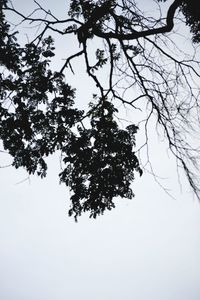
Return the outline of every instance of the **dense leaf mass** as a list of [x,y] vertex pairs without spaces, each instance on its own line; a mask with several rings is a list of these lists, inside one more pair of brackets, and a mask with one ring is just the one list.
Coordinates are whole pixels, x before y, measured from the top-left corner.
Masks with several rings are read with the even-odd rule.
[[103,100],[101,104],[93,111],[91,121],[91,129],[84,129],[78,126],[79,136],[72,135],[69,142],[64,149],[66,156],[64,160],[66,167],[60,175],[60,179],[66,183],[70,187],[73,192],[72,199],[73,206],[68,213],[72,214],[74,213],[76,217],[84,211],[90,211],[90,216],[95,217],[99,214],[103,213],[105,209],[110,209],[114,207],[113,198],[117,196],[125,197],[131,199],[134,195],[130,186],[131,183],[134,178],[134,170],[139,171],[142,175],[142,170],[140,169],[138,160],[133,150],[135,140],[134,135],[138,128],[134,125],[128,126],[126,130],[119,129],[118,125],[114,119],[113,114],[116,110],[110,102]]
[[21,167],[25,167],[30,174],[36,173],[42,177],[46,175],[47,166],[44,159],[48,155],[63,147],[67,143],[71,127],[82,117],[83,111],[73,108],[75,92],[64,80],[62,74],[51,71],[48,66],[50,61],[47,59],[53,55],[53,41],[51,37],[44,39],[41,48],[33,43],[27,44],[22,48],[17,43],[16,34],[9,34],[9,26],[4,20],[1,24],[1,66],[5,67],[0,78],[0,95],[1,99],[0,108],[0,138],[2,139],[4,147],[14,158],[13,164],[16,168]]
[[[6,52],[8,46],[5,40],[5,46],[0,49],[7,54],[2,56],[1,65],[8,67],[1,75],[1,82],[0,94],[2,101],[0,105],[0,138],[2,139],[4,147],[14,158],[13,165],[17,168],[22,166],[26,168],[29,173],[33,174],[37,171],[38,176],[45,176],[47,167],[44,158],[58,149],[61,149],[68,139],[68,133],[70,129],[81,117],[83,112],[71,107],[74,105],[74,91],[69,85],[64,82],[62,74],[52,72],[48,67],[48,61],[46,52],[49,45],[53,42],[50,37],[44,40],[42,47],[38,47],[33,43],[25,45],[25,48],[20,48],[16,42],[15,35],[9,35],[8,30],[9,27],[5,27],[5,39],[12,44],[11,53]],[[15,64],[9,65],[10,60],[6,58],[9,56],[15,60]],[[14,56],[17,56],[17,61]]]
[[[135,133],[137,128],[133,125],[125,130],[120,130],[113,116],[115,110],[112,104],[104,99],[100,99],[99,105],[91,109],[91,126],[88,130],[82,125],[82,121],[84,112],[74,108],[75,90],[65,82],[63,73],[53,72],[49,67],[50,57],[54,56],[54,42],[50,36],[42,40],[40,46],[33,42],[21,47],[17,42],[17,32],[9,33],[10,26],[5,20],[1,9],[1,13],[0,62],[2,70],[0,80],[0,138],[3,142],[4,149],[13,157],[13,164],[16,168],[23,167],[31,174],[37,173],[41,177],[46,176],[47,166],[45,159],[49,154],[53,154],[56,150],[60,150],[66,167],[60,174],[60,180],[70,187],[73,192],[71,197],[72,205],[68,214],[78,217],[82,212],[89,211],[92,218],[115,206],[112,198],[118,196],[132,198],[133,193],[130,187],[131,182],[134,178],[134,170],[141,172],[138,161],[133,151]],[[98,51],[97,56],[101,66],[102,55]]]

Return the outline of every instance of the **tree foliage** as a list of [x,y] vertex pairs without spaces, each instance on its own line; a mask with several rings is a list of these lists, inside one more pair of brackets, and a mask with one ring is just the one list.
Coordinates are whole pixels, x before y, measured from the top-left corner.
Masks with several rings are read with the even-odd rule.
[[[145,110],[146,116],[143,121],[146,138],[144,145],[148,152],[148,125],[153,115],[156,119],[169,146],[176,158],[178,166],[183,168],[194,193],[199,197],[198,179],[193,171],[192,165],[197,167],[198,149],[194,148],[188,139],[199,125],[199,75],[198,44],[200,40],[200,11],[196,1],[176,0],[169,4],[164,17],[162,15],[162,2],[170,2],[160,0],[156,1],[161,15],[145,15],[134,0],[84,0],[69,0],[68,16],[64,19],[60,19],[35,1],[36,9],[27,16],[15,8],[10,1],[0,0],[0,63],[1,67],[0,80],[0,137],[4,148],[13,158],[12,165],[17,168],[23,167],[31,174],[36,174],[42,177],[46,176],[47,170],[46,158],[57,150],[61,152],[64,167],[59,174],[60,178],[71,190],[71,207],[68,213],[76,218],[84,212],[89,212],[92,218],[114,207],[113,199],[118,196],[131,199],[134,195],[131,185],[137,171],[141,176],[145,165],[139,158],[140,149],[135,150],[135,136],[139,125],[132,123],[125,128],[120,125],[116,105],[121,104],[132,109],[134,113],[139,109]],[[74,74],[73,61],[81,58],[87,74],[96,87],[87,111],[76,108],[76,91],[66,80],[65,73],[68,67]],[[54,44],[58,35],[66,36],[66,40],[73,37],[77,50],[68,57],[60,70],[52,70],[51,61],[56,53]],[[184,52],[180,45],[174,43],[179,29],[174,30],[178,23],[189,25],[191,33],[190,53]],[[18,42],[20,24],[33,23],[37,29],[37,36],[25,44]],[[20,23],[15,25],[9,23],[8,13],[12,13],[21,19]],[[106,81],[102,79],[102,72],[109,75]],[[132,88],[134,96],[129,92]]]

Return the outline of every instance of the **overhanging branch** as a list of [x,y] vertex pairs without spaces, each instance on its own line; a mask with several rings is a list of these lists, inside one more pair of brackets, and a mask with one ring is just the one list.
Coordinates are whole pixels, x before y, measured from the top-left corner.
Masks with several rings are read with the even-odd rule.
[[134,30],[132,33],[128,34],[109,32],[103,32],[97,28],[98,27],[93,28],[93,33],[97,36],[103,38],[107,38],[105,39],[111,38],[121,40],[131,40],[152,35],[164,33],[169,32],[173,29],[174,25],[174,16],[177,9],[181,4],[183,0],[175,0],[169,8],[168,11],[166,19],[166,25],[162,27],[146,30],[139,32]]

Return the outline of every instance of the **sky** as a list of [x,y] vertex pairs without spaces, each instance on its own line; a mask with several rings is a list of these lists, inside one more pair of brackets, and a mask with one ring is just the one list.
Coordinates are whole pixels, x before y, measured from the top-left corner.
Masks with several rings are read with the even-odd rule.
[[[58,154],[49,159],[49,170],[48,177],[42,180],[33,176],[29,180],[25,171],[11,168],[0,168],[0,186],[1,190],[0,205],[0,299],[5,300],[85,300],[133,300],[200,300],[200,204],[189,191],[183,178],[183,190],[181,194],[176,174],[176,169],[173,158],[165,151],[165,145],[158,141],[155,136],[155,147],[152,152],[152,159],[162,178],[162,183],[170,188],[175,198],[170,197],[161,189],[152,176],[146,173],[132,184],[136,197],[132,200],[117,199],[115,209],[94,220],[84,216],[80,218],[78,224],[67,215],[70,194],[64,185],[60,185],[58,180],[59,166],[59,159]],[[31,8],[31,0],[23,1],[16,0],[12,2],[22,7]],[[62,0],[59,8],[52,0],[47,2],[58,11],[64,8],[64,0]],[[4,165],[9,159],[1,152],[0,165]],[[82,82],[81,90],[85,88]]]

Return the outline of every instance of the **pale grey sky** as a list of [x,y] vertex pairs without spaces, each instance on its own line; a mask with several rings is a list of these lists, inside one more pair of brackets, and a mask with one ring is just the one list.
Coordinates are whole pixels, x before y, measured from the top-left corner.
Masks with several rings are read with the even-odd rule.
[[[19,184],[17,184],[28,176],[23,170],[15,170],[11,168],[0,169],[0,185],[1,189],[0,206],[0,300],[104,300],[200,300],[200,205],[185,188],[183,194],[180,193],[175,172],[174,160],[161,152],[164,146],[155,144],[152,158],[160,175],[166,179],[161,182],[172,188],[177,200],[169,197],[156,183],[152,176],[145,174],[133,184],[136,197],[132,200],[116,200],[116,208],[95,220],[89,219],[84,215],[77,223],[67,216],[69,201],[69,193],[65,186],[58,184],[59,158],[55,157],[49,161],[50,165],[49,176],[44,180],[34,177]],[[59,2],[60,7],[53,1],[44,1],[40,2],[50,5],[59,11],[65,7],[64,0]],[[12,2],[28,8],[32,0],[16,0]],[[1,155],[0,166],[8,160]],[[82,82],[82,91],[85,87]]]
[[69,195],[64,186],[57,185],[56,167],[52,161],[49,177],[42,181],[36,178],[31,179],[30,183],[15,184],[26,176],[20,172],[1,168],[0,233],[0,298],[6,300],[39,300],[70,299],[74,300],[85,299],[103,299],[107,300],[130,299],[144,300],[148,299],[185,300],[198,300],[200,293],[200,261],[199,257],[200,241],[200,205],[187,195],[174,200],[165,195],[150,177],[144,176],[136,186],[136,198],[131,201],[118,199],[117,208],[94,221],[82,216],[78,224],[66,215]]

